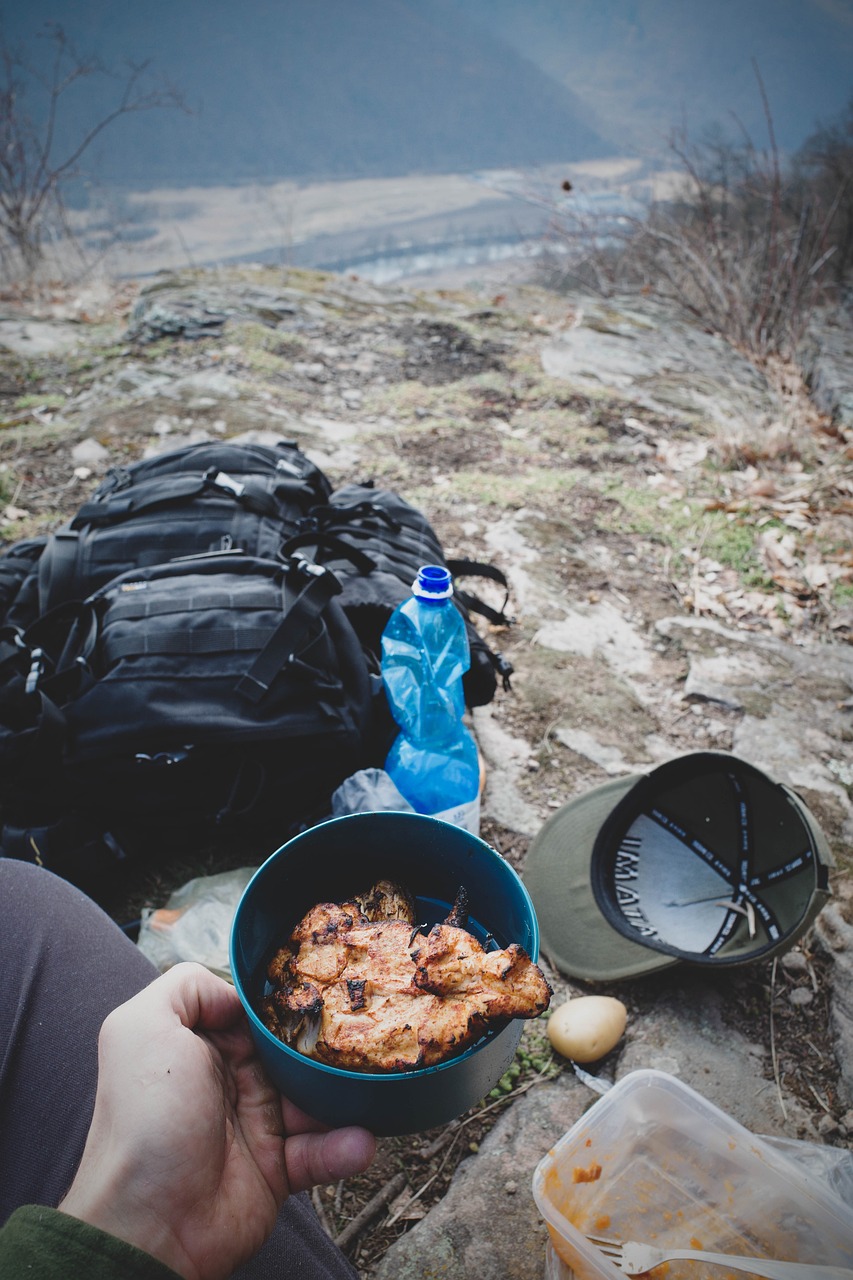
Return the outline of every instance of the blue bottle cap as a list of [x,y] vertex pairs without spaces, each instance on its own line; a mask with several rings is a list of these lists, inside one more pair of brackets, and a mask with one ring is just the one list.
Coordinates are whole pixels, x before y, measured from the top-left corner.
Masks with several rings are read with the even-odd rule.
[[453,593],[452,577],[448,569],[435,565],[428,565],[420,568],[416,579],[412,586],[412,590],[415,596],[422,599],[436,601],[450,597]]

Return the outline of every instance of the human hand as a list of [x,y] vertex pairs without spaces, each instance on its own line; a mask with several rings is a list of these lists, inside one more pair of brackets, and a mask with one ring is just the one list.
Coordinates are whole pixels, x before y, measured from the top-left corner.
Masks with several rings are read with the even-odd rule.
[[287,1194],[364,1171],[374,1157],[375,1139],[363,1128],[327,1130],[280,1096],[267,1078],[256,1055],[240,999],[230,985],[198,964],[183,963],[174,967],[106,1018],[99,1038],[99,1077],[93,1117],[79,1169],[60,1209],[147,1251],[188,1280],[221,1280],[250,1258],[266,1240]]

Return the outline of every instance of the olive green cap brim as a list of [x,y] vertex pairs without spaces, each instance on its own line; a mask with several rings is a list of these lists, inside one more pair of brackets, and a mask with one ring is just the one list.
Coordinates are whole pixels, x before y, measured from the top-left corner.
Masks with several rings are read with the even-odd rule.
[[[592,982],[606,982],[652,974],[686,962],[715,967],[744,964],[788,949],[808,928],[830,895],[827,873],[834,863],[826,838],[801,797],[789,787],[777,783],[751,765],[726,753],[691,753],[651,771],[611,780],[568,802],[543,825],[530,846],[523,877],[537,913],[543,955],[563,974]],[[773,905],[779,916],[778,938],[760,937],[754,942],[736,934],[711,954],[669,945],[660,937],[647,943],[635,941],[616,911],[596,894],[608,848],[612,849],[614,820],[620,832],[623,812],[632,812],[641,799],[671,786],[676,777],[688,795],[690,811],[715,804],[716,794],[709,784],[723,770],[761,779],[761,802],[754,798],[762,843],[779,840],[775,809],[771,813],[774,792],[785,801],[782,813],[795,812],[795,830],[807,833],[813,859],[793,875],[799,859],[780,869],[781,892],[777,890]],[[644,893],[679,911],[690,903],[665,902],[664,895],[690,869],[677,858],[670,872],[659,859],[652,865],[660,880],[647,881]],[[701,896],[694,899],[703,911]]]
[[528,852],[523,879],[533,901],[539,923],[541,951],[553,966],[564,974],[594,982],[636,977],[673,967],[680,961],[629,940],[609,925],[600,912],[591,887],[590,874],[591,855],[600,827],[616,805],[644,775],[636,774],[610,781],[573,800],[548,819],[535,838]]

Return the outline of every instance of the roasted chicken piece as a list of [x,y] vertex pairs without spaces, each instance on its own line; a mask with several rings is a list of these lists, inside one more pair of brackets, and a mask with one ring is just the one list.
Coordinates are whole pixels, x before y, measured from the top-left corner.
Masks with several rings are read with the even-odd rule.
[[[532,1018],[548,1007],[551,991],[542,974],[519,945],[489,952],[460,924],[444,922],[427,929],[408,920],[386,919],[381,909],[373,922],[353,902],[317,904],[298,924],[285,947],[276,952],[267,972],[272,991],[263,1001],[262,1017],[269,1030],[283,1041],[329,1065],[361,1071],[403,1071],[433,1065],[461,1052],[491,1027],[499,1026],[511,1018]],[[460,921],[466,909],[461,895],[447,920]]]

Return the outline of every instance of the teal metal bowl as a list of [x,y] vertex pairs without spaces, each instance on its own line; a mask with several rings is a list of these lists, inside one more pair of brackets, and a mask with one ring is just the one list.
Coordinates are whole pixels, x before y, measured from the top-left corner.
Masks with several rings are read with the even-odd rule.
[[487,1034],[459,1056],[432,1067],[400,1073],[363,1073],[328,1066],[287,1047],[266,1029],[256,1012],[265,990],[267,963],[303,915],[319,901],[343,901],[382,877],[404,884],[417,900],[418,919],[434,924],[446,917],[461,885],[467,890],[471,909],[471,930],[485,945],[490,935],[498,948],[517,942],[535,962],[538,958],[539,930],[531,899],[514,869],[487,843],[465,830],[433,818],[407,813],[384,812],[351,815],[322,823],[293,838],[263,864],[246,887],[234,916],[230,945],[231,973],[248,1017],[259,1055],[274,1084],[304,1111],[329,1126],[362,1125],[381,1137],[413,1133],[445,1124],[472,1107],[488,1094],[512,1063],[524,1025],[517,1019]]

